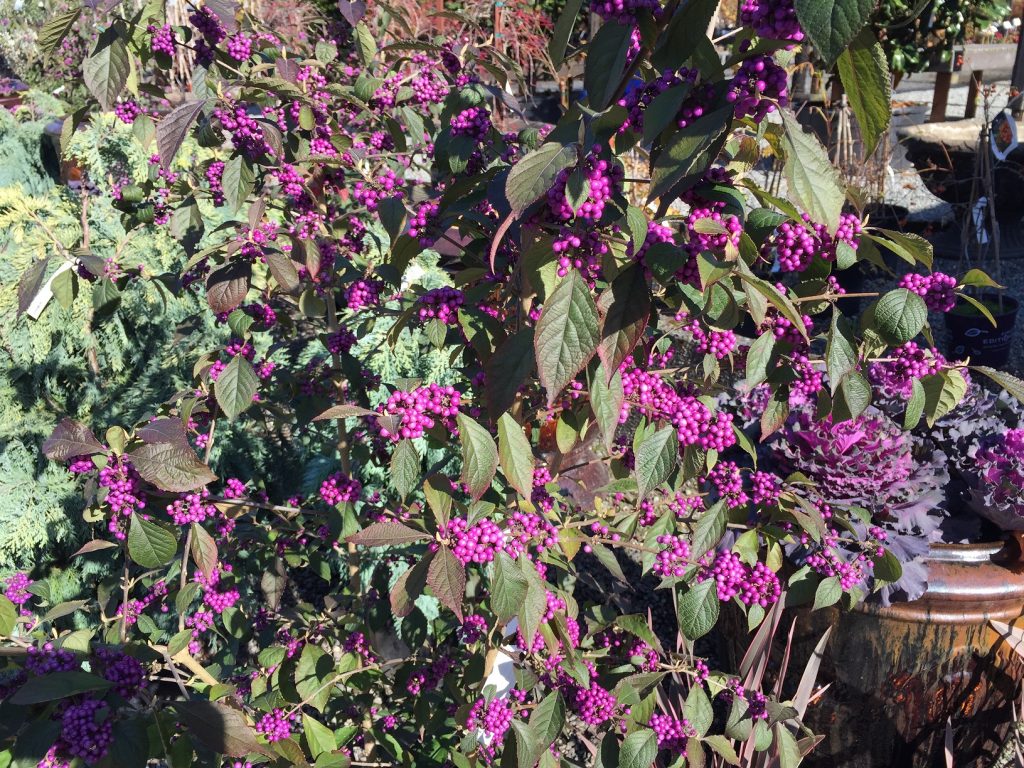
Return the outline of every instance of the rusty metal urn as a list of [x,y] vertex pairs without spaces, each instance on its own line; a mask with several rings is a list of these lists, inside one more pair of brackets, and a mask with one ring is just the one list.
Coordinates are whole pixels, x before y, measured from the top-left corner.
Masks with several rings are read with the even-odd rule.
[[[951,722],[955,766],[989,766],[1003,744],[1013,720],[1012,703],[1020,699],[1024,660],[990,622],[1024,626],[1024,569],[1019,545],[1015,542],[933,546],[929,559],[928,590],[920,600],[884,606],[866,603],[848,613],[834,608],[817,612],[803,611],[797,622],[786,690],[792,692],[806,663],[827,627],[833,627],[816,683],[830,685],[824,695],[807,709],[806,724],[824,738],[804,764],[824,768],[930,768],[943,765],[947,720]],[[780,632],[775,644],[783,643],[785,632]]]
[[[1019,623],[1024,609],[1024,568],[1016,542],[1009,544],[935,545],[929,557],[928,590],[920,600],[883,606],[866,604],[849,613],[830,611],[834,626],[818,680],[833,683],[810,715],[809,725],[826,738],[813,753],[812,765],[929,767],[942,764],[947,721],[951,722],[956,766],[987,765],[1003,744],[1013,717],[1011,703],[1019,698],[1024,672],[1024,660],[990,622]],[[811,616],[801,639],[811,650],[819,638],[822,619]]]

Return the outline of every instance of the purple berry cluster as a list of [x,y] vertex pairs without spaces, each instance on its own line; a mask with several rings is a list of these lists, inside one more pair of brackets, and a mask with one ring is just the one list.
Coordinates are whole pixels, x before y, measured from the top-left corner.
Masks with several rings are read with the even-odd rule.
[[362,486],[359,481],[340,472],[336,472],[327,477],[322,483],[319,490],[321,499],[330,506],[334,506],[344,503],[354,503],[360,499],[362,492]]
[[465,304],[465,298],[462,291],[448,286],[428,290],[417,299],[419,321],[425,322],[432,319],[436,319],[448,325],[456,324],[458,320],[458,310]]
[[331,354],[337,354],[348,353],[357,342],[357,338],[353,332],[346,328],[342,328],[337,331],[327,336],[324,343]]
[[235,103],[232,107],[219,107],[214,110],[214,116],[224,130],[231,134],[231,140],[234,147],[250,159],[257,159],[263,155],[274,156],[274,149],[267,141],[263,128],[257,119],[251,115],[247,105]]
[[219,160],[214,160],[208,165],[204,175],[207,181],[210,190],[213,203],[217,206],[223,205],[225,200],[222,181],[225,163]]
[[749,503],[750,499],[744,489],[742,473],[740,467],[733,461],[719,461],[708,474],[707,478],[717,491],[718,497],[726,502],[726,506],[731,509],[743,507]]
[[428,199],[417,205],[409,224],[409,235],[417,239],[421,246],[428,248],[433,246],[442,233],[439,224],[438,215],[440,208],[440,201],[436,199]]
[[352,192],[353,198],[370,211],[376,211],[381,200],[394,197],[403,197],[402,182],[393,169],[388,169],[369,182],[360,180],[355,182]]
[[113,741],[111,712],[109,706],[99,699],[87,698],[79,703],[70,704],[65,708],[61,717],[61,740],[68,755],[80,758],[88,763],[95,763],[105,757]]
[[751,27],[756,35],[765,39],[788,41],[795,44],[805,38],[797,17],[793,0],[743,0],[740,12],[740,24]]
[[751,482],[752,486],[751,497],[754,504],[771,506],[778,503],[782,489],[780,479],[772,473],[763,471],[756,471],[751,474]]
[[690,555],[689,543],[682,536],[665,534],[657,537],[656,542],[664,548],[657,553],[655,561],[652,567],[652,572],[664,578],[678,578],[683,576],[690,565],[689,559]]
[[214,62],[216,52],[215,47],[228,36],[218,17],[207,6],[198,9],[189,16],[189,20],[198,34],[198,38],[193,41],[196,58],[196,62],[201,66],[208,67]]
[[451,135],[467,137],[475,142],[482,142],[487,138],[492,127],[490,114],[486,108],[481,106],[475,106],[466,109],[452,117],[450,121]]
[[582,164],[583,172],[588,185],[588,194],[575,210],[567,197],[566,191],[569,178],[575,169],[564,169],[557,176],[554,184],[547,194],[547,200],[550,213],[556,221],[569,222],[575,219],[582,223],[595,223],[602,217],[607,202],[620,191],[625,174],[623,168],[618,162],[601,159],[601,147],[597,144]]
[[654,713],[650,718],[648,725],[656,734],[658,748],[669,752],[677,756],[685,756],[687,740],[696,735],[696,731],[692,728],[686,719],[678,719],[667,714]]
[[507,731],[511,725],[514,715],[512,703],[508,698],[495,697],[488,702],[482,698],[477,700],[470,709],[467,718],[467,728],[481,731],[494,743],[501,744]]
[[[719,601],[726,602],[736,597],[747,606],[756,604],[762,607],[768,607],[774,604],[781,594],[781,586],[777,575],[762,563],[758,562],[753,568],[745,564],[738,555],[730,551],[722,551],[717,554],[712,562],[703,568],[698,576],[699,583],[711,578],[715,581]],[[701,560],[706,561],[707,557]]]
[[95,653],[95,658],[100,668],[103,678],[112,683],[114,692],[125,698],[131,698],[139,693],[146,681],[147,677],[144,667],[138,659],[113,649],[100,647]]
[[591,229],[578,233],[566,227],[562,229],[552,244],[552,250],[558,257],[557,276],[564,277],[572,270],[578,271],[591,284],[600,277],[603,259],[609,252],[609,248],[602,239],[599,231]]
[[736,439],[732,429],[732,415],[723,413],[713,414],[707,406],[694,396],[680,393],[658,374],[645,371],[634,365],[632,359],[626,359],[622,371],[623,387],[625,396],[620,414],[620,423],[626,423],[632,410],[637,409],[649,419],[669,421],[677,430],[679,441],[684,445],[698,444],[702,447],[721,451],[734,444]]
[[166,507],[166,511],[175,524],[185,526],[195,523],[199,523],[218,514],[215,506],[208,502],[210,494],[206,487],[197,491],[184,494]]
[[13,604],[17,607],[23,606],[31,600],[33,594],[27,590],[34,583],[25,572],[16,572],[5,579],[5,585],[4,596]]
[[275,708],[262,716],[255,726],[257,732],[265,736],[269,743],[286,740],[291,737],[294,716],[279,708]]
[[407,392],[398,390],[391,395],[381,409],[384,414],[398,416],[400,420],[397,432],[393,433],[382,425],[380,431],[382,436],[397,441],[420,437],[435,425],[435,419],[440,419],[447,429],[454,430],[456,417],[461,403],[461,393],[452,387],[433,383]]
[[898,286],[922,297],[929,310],[937,312],[946,313],[955,308],[957,299],[956,293],[957,279],[950,275],[939,272],[935,272],[928,275],[923,275],[912,273],[902,276]]
[[347,286],[344,292],[345,304],[348,309],[355,311],[375,306],[380,302],[380,297],[385,287],[383,281],[368,279],[359,279]]
[[80,662],[73,652],[69,650],[55,647],[52,642],[47,641],[42,646],[28,646],[25,669],[34,676],[41,676],[57,672],[71,671],[80,668]]
[[154,54],[163,54],[170,57],[174,57],[176,41],[174,33],[170,25],[166,24],[160,27],[151,24],[147,26],[147,31],[151,36],[151,49]]
[[936,349],[927,349],[912,341],[890,350],[885,362],[872,362],[869,368],[869,375],[872,381],[887,398],[906,398],[912,394],[914,381],[936,373],[946,368],[949,364],[945,357]]
[[126,124],[131,125],[143,112],[139,104],[133,99],[129,98],[118,102],[114,106],[114,113],[116,117]]
[[685,324],[681,327],[690,333],[693,339],[697,353],[713,355],[716,359],[721,360],[729,356],[737,348],[737,340],[735,334],[732,330],[718,330],[705,327],[699,319],[695,318],[687,323],[688,315],[685,313],[681,313],[676,316],[676,320]]
[[735,116],[739,119],[749,116],[758,124],[762,121],[779,106],[784,107],[788,104],[788,76],[785,69],[777,64],[770,55],[757,55],[746,59],[741,63],[725,98],[735,106]]
[[112,516],[108,524],[108,530],[119,540],[125,540],[128,521],[131,515],[146,509],[147,499],[142,490],[144,484],[142,479],[126,457],[112,455],[108,456],[108,464],[99,471],[98,485],[108,491],[104,500],[111,510]]
[[505,538],[503,532],[493,521],[484,519],[469,527],[466,518],[452,518],[441,534],[450,541],[453,554],[465,565],[472,563],[483,564],[493,561],[497,553],[503,546]]

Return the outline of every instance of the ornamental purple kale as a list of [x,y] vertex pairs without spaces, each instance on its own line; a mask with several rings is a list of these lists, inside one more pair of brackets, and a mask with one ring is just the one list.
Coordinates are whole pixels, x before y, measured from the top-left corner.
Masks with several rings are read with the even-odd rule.
[[922,464],[914,457],[912,440],[895,423],[879,411],[871,409],[857,419],[836,423],[830,419],[815,421],[810,410],[799,410],[771,447],[774,462],[782,473],[800,472],[812,480],[820,493],[830,503],[861,506],[873,511],[886,511],[898,517],[903,512],[917,516],[943,501],[942,489],[948,477],[937,456],[932,461]]

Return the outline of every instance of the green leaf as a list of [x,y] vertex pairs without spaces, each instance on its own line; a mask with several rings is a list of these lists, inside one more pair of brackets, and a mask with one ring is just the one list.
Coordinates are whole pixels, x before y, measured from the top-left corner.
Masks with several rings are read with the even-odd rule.
[[210,534],[197,523],[192,523],[191,551],[193,559],[205,577],[209,579],[218,561],[218,550],[216,542]]
[[184,492],[194,490],[214,481],[217,477],[195,454],[190,448],[172,443],[155,443],[141,446],[128,454],[134,467],[144,479],[163,490],[175,492]]
[[843,593],[843,589],[839,577],[831,576],[821,581],[815,591],[813,610],[818,610],[833,605],[838,602]]
[[[252,265],[246,260],[237,259],[211,272],[206,281],[206,296],[208,305],[216,313],[228,313],[232,311],[242,303],[250,287],[252,276]],[[300,299],[300,309],[306,311]],[[317,296],[317,301],[323,302]],[[312,295],[312,289],[308,292]]]
[[694,526],[691,550],[691,559],[698,559],[718,544],[725,532],[727,524],[727,517],[726,508],[723,502],[719,501],[703,513]]
[[974,268],[967,271],[959,282],[959,286],[1003,288],[997,283],[986,273],[982,270]]
[[13,603],[6,597],[0,595],[0,637],[10,637],[13,631],[17,618],[18,612]]
[[252,728],[248,725],[242,712],[219,702],[195,699],[188,701],[175,702],[171,705],[181,723],[195,739],[214,752],[232,757],[242,757],[251,753],[267,754],[267,748],[258,742]]
[[832,321],[826,348],[826,369],[829,377],[831,392],[834,395],[845,377],[856,369],[858,361],[857,348],[852,324],[836,310],[832,316]]
[[620,749],[619,768],[648,768],[653,764],[658,752],[657,737],[653,729],[643,728],[628,734],[623,741]]
[[879,333],[883,340],[892,345],[902,345],[916,337],[922,330],[927,319],[927,306],[920,296],[904,288],[899,288],[888,292],[879,298],[874,308],[873,317],[874,321],[873,329]]
[[682,105],[691,91],[692,87],[688,82],[669,88],[656,96],[645,109],[643,113],[643,144],[650,144],[666,128],[670,125],[677,116]]
[[604,365],[600,364],[590,379],[589,386],[590,404],[603,438],[606,449],[610,450],[619,426],[619,421],[624,395],[621,372],[616,371],[610,382],[606,382],[606,375]]
[[498,450],[494,440],[486,429],[470,417],[461,413],[456,416],[462,450],[463,467],[462,472],[462,481],[466,484],[473,499],[478,499],[489,489],[498,465]]
[[421,471],[421,462],[420,457],[412,441],[408,439],[402,439],[396,446],[390,464],[390,479],[393,486],[403,500],[417,487]]
[[303,700],[319,712],[323,712],[330,699],[332,686],[326,684],[334,672],[334,658],[314,643],[308,643],[303,648],[294,675],[294,681],[296,690]]
[[498,421],[498,441],[499,459],[503,474],[512,486],[527,500],[531,497],[533,485],[534,458],[530,443],[525,434],[522,425],[518,424],[510,414],[504,413]]
[[807,329],[802,314],[788,297],[775,286],[767,281],[755,276],[747,271],[740,271],[736,273],[744,283],[761,295],[787,319],[794,325],[804,338],[808,339]]
[[708,580],[692,585],[678,601],[678,618],[680,628],[687,638],[694,640],[707,634],[714,626],[718,619],[720,608],[716,583],[713,578]]
[[464,566],[455,556],[447,546],[441,546],[429,566],[427,578],[427,582],[440,602],[455,613],[457,618],[461,621],[463,616],[462,604],[465,597],[466,575]]
[[111,687],[111,683],[101,677],[79,670],[53,672],[43,676],[32,677],[9,698],[10,703],[25,706],[68,698],[83,693],[95,691],[105,691]]
[[333,731],[308,714],[304,712],[302,716],[303,728],[303,733],[311,755],[314,759],[318,758],[321,754],[330,753],[337,749],[337,743]]
[[653,200],[665,194],[682,178],[703,173],[713,160],[712,149],[727,130],[733,114],[733,107],[727,107],[703,116],[679,130],[673,132],[668,142],[657,155],[654,161],[648,200]]
[[566,715],[566,707],[564,699],[559,691],[553,691],[537,704],[530,716],[528,726],[531,733],[536,756],[545,751],[554,743],[564,727]]
[[[784,174],[790,194],[800,207],[810,215],[812,221],[826,225],[830,233],[836,230],[846,195],[839,175],[818,138],[805,132],[790,110],[783,110],[782,115],[785,128],[783,143],[785,157]],[[822,4],[826,4],[831,0],[823,0]]]
[[377,54],[377,46],[372,34],[364,22],[360,21],[355,25],[354,32],[357,53],[363,66],[368,68],[372,65]]
[[597,303],[598,310],[601,316],[601,339],[597,350],[606,373],[618,371],[626,357],[630,355],[637,344],[642,339],[651,314],[651,292],[643,266],[639,264],[633,264],[622,271],[601,295]]
[[912,392],[907,404],[903,422],[903,430],[913,430],[918,424],[923,414],[926,401],[925,390],[919,379],[914,378],[911,382],[912,386]]
[[571,36],[579,12],[582,5],[583,0],[567,0],[555,24],[548,47],[548,52],[553,64],[556,68],[561,66],[565,58],[568,42]]
[[64,461],[79,456],[88,456],[106,452],[105,448],[85,425],[66,417],[58,425],[47,439],[43,443],[42,450],[45,456],[54,461]]
[[765,381],[769,372],[769,367],[776,340],[773,332],[769,330],[757,338],[748,348],[746,367],[746,382],[748,386],[753,387]]
[[699,736],[704,736],[712,724],[714,717],[713,707],[710,700],[704,690],[703,686],[695,685],[690,690],[684,706],[684,715]]
[[973,307],[990,322],[993,328],[997,328],[997,322],[988,308],[984,303],[965,293],[957,292],[957,296],[965,301]]
[[514,560],[503,552],[499,552],[495,560],[490,593],[490,607],[501,622],[506,622],[520,612],[527,593],[528,583],[526,578]]
[[36,44],[40,52],[45,55],[49,55],[58,49],[71,30],[81,14],[81,7],[76,7],[71,10],[61,13],[54,17],[49,19],[39,32],[36,40]]
[[559,172],[573,164],[576,159],[576,145],[564,146],[550,141],[530,153],[512,167],[507,178],[505,192],[513,213],[516,217],[521,216],[525,209],[548,192]]
[[484,391],[489,413],[495,419],[510,408],[513,404],[518,391],[535,367],[534,352],[534,329],[525,328],[504,340],[494,353],[490,356],[485,364],[486,379]]
[[772,390],[772,395],[765,407],[760,419],[761,435],[760,442],[764,442],[784,425],[790,413],[788,391],[785,387]]
[[547,591],[544,584],[536,573],[535,566],[531,563],[527,563],[521,570],[527,582],[526,592],[520,610],[517,614],[523,637],[528,638],[527,642],[532,643],[540,629],[547,611]]
[[125,42],[118,32],[118,26],[114,25],[101,32],[92,53],[82,63],[82,75],[86,86],[105,111],[111,111],[124,88],[129,74],[129,54]]
[[885,229],[874,230],[884,235],[884,240],[876,236],[870,236],[875,243],[879,243],[913,266],[919,263],[929,269],[932,269],[934,255],[932,244],[920,235]]
[[200,99],[192,101],[186,101],[166,114],[156,125],[156,141],[159,157],[164,168],[168,167],[181,146],[193,123],[206,105],[207,99]]
[[724,735],[715,735],[707,736],[702,740],[729,765],[739,765],[739,759],[731,743]]
[[658,70],[677,69],[691,57],[700,44],[707,41],[707,31],[719,4],[719,0],[690,0],[671,18],[662,42],[653,53],[652,62]]
[[626,66],[631,39],[632,26],[609,21],[601,25],[588,46],[584,74],[584,88],[587,94],[590,107],[596,111],[603,111],[610,103],[622,79]]
[[864,144],[864,156],[868,158],[873,153],[878,142],[888,131],[891,118],[891,102],[892,80],[885,54],[872,29],[866,27],[856,36],[851,44],[838,58],[838,71],[850,105],[859,125]]
[[796,768],[800,765],[803,756],[796,740],[785,724],[780,722],[775,724],[773,728],[777,745],[776,750],[778,757],[780,768]]
[[841,382],[837,395],[834,399],[832,413],[834,420],[840,422],[854,419],[861,415],[871,403],[872,397],[872,389],[870,383],[864,375],[857,371],[851,371]]
[[835,64],[840,55],[864,26],[875,6],[875,0],[794,0],[796,14],[802,28],[827,66]]
[[242,355],[236,355],[221,372],[214,385],[214,391],[217,403],[229,420],[233,420],[252,405],[254,396],[258,390],[259,380],[257,375],[250,362]]
[[225,164],[222,176],[222,187],[225,201],[231,214],[237,212],[246,201],[253,190],[255,177],[251,165],[243,155],[239,154],[230,158]]
[[599,343],[598,312],[589,288],[579,272],[573,269],[558,285],[545,303],[536,328],[534,347],[540,381],[547,393],[548,407],[552,406],[568,383],[573,380],[594,355]]
[[373,547],[382,546],[397,546],[427,540],[431,537],[424,533],[399,522],[375,522],[358,532],[348,537],[346,541],[363,546]]
[[157,568],[169,562],[175,555],[177,548],[177,539],[174,533],[156,522],[144,519],[138,515],[132,515],[128,537],[128,551],[133,561],[145,568]]
[[921,382],[925,395],[925,414],[928,425],[933,426],[935,422],[952,411],[962,400],[967,391],[968,385],[963,375],[956,368],[923,377]]
[[985,366],[971,366],[971,370],[977,371],[985,375],[991,379],[1004,389],[1020,403],[1024,405],[1024,381],[1012,374]]
[[679,455],[679,442],[677,432],[674,426],[668,426],[646,437],[638,446],[635,453],[635,473],[639,496],[644,499],[650,491],[656,488],[666,480],[678,463]]

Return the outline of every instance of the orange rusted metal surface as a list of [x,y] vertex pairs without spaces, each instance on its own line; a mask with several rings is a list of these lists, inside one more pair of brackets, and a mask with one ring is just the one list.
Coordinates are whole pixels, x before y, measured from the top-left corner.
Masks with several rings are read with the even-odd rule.
[[[955,766],[988,766],[1005,739],[1024,677],[1024,661],[989,622],[1024,625],[1024,568],[1016,542],[1007,544],[935,545],[929,558],[929,583],[927,593],[917,601],[888,606],[864,605],[847,614],[835,609],[805,614],[798,620],[789,675],[798,677],[819,638],[830,623],[834,627],[818,677],[818,685],[830,684],[828,691],[807,711],[806,724],[826,738],[809,757],[807,765],[853,768],[895,767],[926,768],[944,765],[943,752],[947,723],[951,721]],[[785,688],[791,692],[797,683],[795,679]]]

